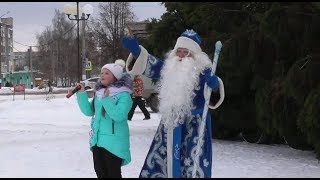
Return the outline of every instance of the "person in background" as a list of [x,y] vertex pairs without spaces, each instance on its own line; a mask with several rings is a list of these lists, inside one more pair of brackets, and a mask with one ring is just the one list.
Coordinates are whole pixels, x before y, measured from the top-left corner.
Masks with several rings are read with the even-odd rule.
[[[133,105],[128,115],[128,120],[131,121],[135,110],[138,105],[145,117],[143,120],[149,120],[150,118],[150,114],[146,108],[145,105],[145,101],[142,97],[142,94],[144,90],[144,85],[142,80],[140,76],[134,76],[133,85],[133,92],[132,97],[133,101]],[[123,67],[126,74],[126,64],[124,60],[122,59],[117,59],[115,62],[115,64],[117,64]]]
[[90,149],[93,154],[94,169],[98,178],[122,178],[121,171],[121,167],[130,163],[131,162],[130,143],[128,121],[128,113],[132,106],[132,100],[130,95],[132,92],[132,80],[130,76],[123,73],[123,68],[122,66],[112,63],[102,66],[101,71],[100,78],[94,89],[95,93],[93,100],[89,101],[87,92],[84,90],[84,86],[80,83],[76,84],[81,86],[81,89],[76,94],[79,107],[82,113],[87,116],[92,116],[90,136]]
[[142,96],[144,89],[144,85],[142,80],[139,74],[134,76],[133,85],[133,92],[132,97],[133,101],[133,105],[130,111],[128,116],[128,120],[131,121],[135,110],[138,105],[140,109],[143,113],[145,117],[143,120],[149,120],[150,118],[150,114],[146,108],[145,106],[145,102],[142,97]]
[[52,85],[52,81],[50,80],[48,80],[47,84],[49,89],[48,92],[51,93],[52,93],[53,90]]

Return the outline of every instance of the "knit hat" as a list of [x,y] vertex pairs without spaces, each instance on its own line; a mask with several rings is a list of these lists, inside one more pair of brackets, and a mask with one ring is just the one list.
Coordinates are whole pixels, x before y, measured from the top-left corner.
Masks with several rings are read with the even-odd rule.
[[174,49],[181,48],[185,48],[195,53],[203,52],[202,51],[200,46],[201,42],[200,36],[195,32],[195,31],[191,29],[192,30],[187,30],[181,34],[179,38],[178,38],[176,43]]
[[123,67],[124,68],[126,64],[124,60],[122,59],[117,59],[115,62],[115,64],[117,64]]
[[123,67],[120,65],[113,63],[109,63],[111,64],[106,64],[100,69],[102,70],[106,68],[107,69],[111,71],[114,76],[115,76],[117,80],[121,79],[123,75]]

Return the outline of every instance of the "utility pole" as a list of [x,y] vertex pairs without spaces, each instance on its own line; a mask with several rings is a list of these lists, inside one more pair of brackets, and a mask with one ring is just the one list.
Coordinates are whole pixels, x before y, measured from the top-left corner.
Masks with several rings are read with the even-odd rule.
[[32,46],[29,46],[30,50],[29,48],[29,60],[30,66],[29,71],[31,72],[30,75],[30,81],[32,86],[33,84],[33,72],[32,57]]
[[3,83],[2,68],[2,32],[1,27],[2,29],[1,17],[0,19],[0,82]]
[[85,80],[86,78],[86,69],[85,67],[87,63],[86,55],[85,50],[85,19],[84,21],[85,17],[85,15],[83,12],[81,17],[82,23],[82,80]]
[[81,80],[81,66],[82,68],[81,63],[80,61],[79,63],[80,59],[80,49],[79,34],[79,20],[80,22],[79,13],[79,2],[75,2],[77,3],[77,20],[76,18],[77,22],[77,38],[78,52],[77,51],[78,55],[78,62],[77,60],[78,68],[77,70],[78,82],[82,81]]
[[9,30],[7,26],[4,30],[5,30],[5,41],[6,39],[5,48],[5,53],[7,68],[7,73],[11,72],[10,71],[9,60],[9,39],[8,34]]

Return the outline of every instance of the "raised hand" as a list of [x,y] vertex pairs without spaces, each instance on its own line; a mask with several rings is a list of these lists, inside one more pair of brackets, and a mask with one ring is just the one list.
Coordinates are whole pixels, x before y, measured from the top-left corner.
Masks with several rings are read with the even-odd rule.
[[80,86],[81,87],[79,91],[84,91],[85,89],[84,84],[82,83],[76,83],[76,86]]
[[141,49],[140,49],[138,41],[136,37],[135,36],[129,37],[131,36],[124,36],[122,39],[122,43],[123,47],[129,50],[133,55],[133,56],[138,57],[140,55]]

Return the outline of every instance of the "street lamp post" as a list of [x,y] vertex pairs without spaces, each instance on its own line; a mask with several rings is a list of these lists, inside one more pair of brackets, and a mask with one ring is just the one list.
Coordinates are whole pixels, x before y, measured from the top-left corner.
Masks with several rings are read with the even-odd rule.
[[[79,2],[77,2],[77,6],[75,7],[69,4],[66,4],[64,7],[64,12],[70,20],[76,20],[77,22],[77,35],[78,55],[78,61],[77,63],[78,67],[77,72],[78,76],[78,82],[80,82],[82,80],[86,79],[86,73],[85,66],[86,62],[84,44],[85,46],[85,38],[84,33],[85,27],[84,22],[85,24],[85,20],[88,20],[93,11],[93,9],[91,5],[90,4],[86,4],[82,9],[79,9]],[[82,38],[83,43],[82,50],[82,60],[80,60],[80,50],[79,31],[79,23],[81,20],[83,24],[82,33],[83,37]],[[80,13],[79,13],[81,10],[81,18],[79,15]],[[74,17],[73,19],[71,16],[72,14]],[[82,73],[82,78],[81,76]]]

